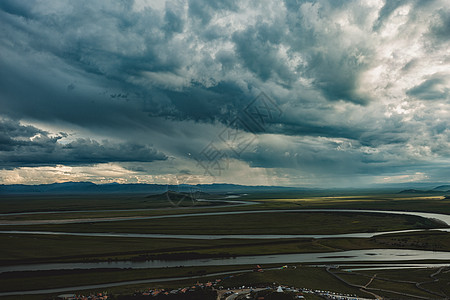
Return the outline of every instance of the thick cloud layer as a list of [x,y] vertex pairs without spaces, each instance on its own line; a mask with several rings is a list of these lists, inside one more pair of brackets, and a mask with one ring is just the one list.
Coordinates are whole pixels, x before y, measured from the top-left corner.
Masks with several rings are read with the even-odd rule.
[[[19,171],[25,167],[92,165],[113,163],[128,170],[141,170],[133,175],[143,177],[172,171],[154,162],[168,157],[177,170],[188,170],[193,174],[212,176],[212,181],[250,182],[248,175],[262,169],[271,183],[294,185],[350,185],[356,181],[364,185],[386,177],[386,182],[398,180],[446,181],[442,167],[449,163],[449,113],[450,59],[449,55],[450,13],[447,1],[336,1],[328,0],[306,1],[286,0],[282,3],[270,1],[145,1],[6,1],[0,1],[0,112],[5,119],[0,140],[1,167]],[[233,171],[229,166],[211,174],[209,165],[212,161],[205,151],[211,143],[216,151],[214,161],[232,161]],[[228,129],[233,128],[248,145],[231,141]],[[262,91],[271,100],[269,109],[255,99]],[[140,167],[126,162],[142,162]],[[69,132],[68,137],[58,132]]]
[[105,140],[100,143],[94,140],[79,138],[73,141],[66,143],[60,143],[61,139],[68,138],[67,134],[62,132],[55,136],[52,136],[47,132],[38,129],[32,126],[26,126],[20,125],[18,121],[5,120],[0,121],[0,168],[13,168],[19,166],[43,166],[63,164],[68,165],[77,165],[94,164],[112,162],[150,162],[156,160],[165,160],[167,157],[163,154],[147,146],[128,143],[115,144]]

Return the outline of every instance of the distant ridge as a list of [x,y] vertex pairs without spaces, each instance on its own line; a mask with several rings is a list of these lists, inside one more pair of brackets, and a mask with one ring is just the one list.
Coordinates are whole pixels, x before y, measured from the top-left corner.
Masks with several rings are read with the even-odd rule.
[[441,191],[448,192],[450,189],[450,185],[443,185],[436,187],[432,190],[437,191]]
[[208,193],[226,193],[265,192],[296,191],[306,191],[310,189],[302,188],[284,187],[276,186],[249,186],[241,185],[216,183],[212,184],[186,185],[173,185],[151,184],[120,184],[116,183],[102,184],[97,184],[90,182],[66,182],[62,183],[58,183],[34,185],[12,184],[14,185],[0,185],[0,195],[27,194],[86,194],[109,193],[146,193],[150,194],[163,193],[169,190],[174,190],[180,192],[190,192],[194,189],[200,191]]
[[274,186],[252,186],[222,183],[190,185],[183,184],[179,185],[151,184],[132,183],[128,184],[113,183],[101,184],[97,184],[90,182],[64,182],[60,183],[33,185],[16,184],[10,185],[0,184],[0,195],[39,195],[52,194],[56,195],[85,194],[113,194],[117,193],[126,194],[160,194],[168,191],[185,192],[183,193],[201,192],[214,194],[253,193],[270,193],[289,192],[287,193],[300,192],[318,194],[327,196],[334,195],[347,194],[352,191],[357,194],[374,193],[413,194],[422,194],[435,195],[450,194],[450,185],[428,186],[423,189],[418,189],[413,186],[403,190],[391,188],[387,189],[382,187],[369,189],[347,188],[338,189],[290,187]]
[[398,194],[434,194],[438,195],[444,193],[450,193],[450,190],[444,190],[436,189],[437,188],[430,190],[425,190],[411,189],[403,190]]

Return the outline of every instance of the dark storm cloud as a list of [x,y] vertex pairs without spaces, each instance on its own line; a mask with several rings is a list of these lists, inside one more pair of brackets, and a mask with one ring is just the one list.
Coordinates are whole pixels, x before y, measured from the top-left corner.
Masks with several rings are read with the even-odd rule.
[[236,53],[241,59],[243,64],[251,71],[264,81],[265,81],[277,75],[283,82],[288,83],[294,79],[293,75],[279,58],[277,54],[279,45],[282,38],[282,28],[275,26],[269,26],[263,22],[254,27],[247,28],[245,31],[235,33],[233,36],[233,41],[236,46]]
[[380,28],[393,12],[400,6],[405,4],[405,1],[401,0],[392,0],[390,1],[386,1],[383,6],[379,13],[379,16],[375,23],[373,27],[375,31],[378,31]]
[[162,153],[148,146],[128,143],[113,143],[106,140],[100,142],[89,139],[78,139],[65,143],[61,143],[61,139],[65,138],[69,135],[60,132],[57,136],[52,136],[45,132],[34,127],[21,125],[18,121],[8,120],[2,120],[0,123],[0,168],[8,168],[28,166],[46,166],[59,164],[72,165],[84,165],[113,162],[149,162],[157,160],[165,160],[167,157]]
[[431,30],[431,34],[433,34],[439,41],[440,39],[449,40],[450,38],[450,12],[448,8],[447,9],[447,10],[443,9],[438,12],[439,19],[437,20],[435,25],[432,26]]
[[450,89],[448,83],[450,83],[449,77],[445,74],[433,74],[427,78],[424,82],[407,91],[407,94],[423,100],[435,100],[442,99],[444,100],[449,98]]
[[18,122],[7,121],[0,122],[0,151],[13,151],[15,146],[24,143],[20,140],[15,140],[15,138],[19,138],[23,137],[26,138],[30,138],[39,134],[44,134],[45,132],[36,128],[32,126],[21,126]]
[[[356,140],[306,137],[300,138],[279,138],[274,141],[268,139],[260,138],[257,148],[242,154],[243,158],[253,167],[264,168],[284,169],[289,174],[294,174],[301,171],[316,175],[333,177],[346,176],[354,177],[359,176],[380,176],[387,173],[400,173],[410,170],[425,171],[430,164],[426,159],[411,153],[409,149],[405,149],[405,143],[400,142],[378,146],[366,146],[361,144]],[[436,153],[440,150],[434,149]]]
[[358,70],[361,66],[357,61],[356,57],[344,54],[337,57],[333,57],[334,54],[320,52],[313,54],[310,61],[311,71],[316,79],[315,82],[316,86],[320,88],[329,100],[345,100],[360,104],[365,104],[368,100],[355,94],[356,87],[357,89],[356,83],[358,76]]
[[[254,2],[193,0],[186,3],[182,1],[59,1],[6,1],[0,1],[0,113],[15,120],[48,125],[52,128],[67,127],[78,133],[72,138],[12,122],[2,122],[0,149],[4,167],[29,165],[62,164],[73,165],[108,162],[161,160],[166,156],[146,145],[152,144],[169,156],[179,157],[200,151],[237,117],[245,115],[245,109],[261,92],[265,92],[282,112],[278,117],[266,121],[263,126],[240,126],[247,133],[281,137],[273,140],[262,138],[260,147],[234,158],[253,167],[309,170],[317,175],[332,172],[378,173],[418,164],[434,157],[447,158],[449,118],[441,108],[448,99],[448,52],[449,14],[444,1],[314,1]],[[120,142],[100,142],[89,134]]]
[[164,29],[166,32],[173,33],[181,33],[183,30],[184,24],[184,20],[178,16],[175,12],[169,9],[170,10],[166,10],[164,19],[165,21]]
[[234,11],[238,10],[238,4],[237,6],[238,1],[234,0],[228,1],[219,1],[197,0],[190,0],[188,6],[190,16],[197,19],[201,21],[202,25],[206,25],[217,12],[229,10]]
[[289,28],[289,33],[283,41],[293,50],[302,54],[304,61],[303,68],[299,69],[306,76],[311,79],[316,88],[330,101],[342,100],[360,104],[366,104],[371,100],[365,95],[357,92],[359,75],[368,68],[368,62],[373,54],[373,49],[370,49],[368,41],[348,35],[332,16],[345,12],[352,20],[356,26],[363,27],[365,9],[351,2],[327,1],[319,1],[317,2],[290,4],[291,8],[285,27]]
[[441,25],[443,26],[439,26],[434,28],[434,32],[438,38],[450,39],[450,15],[447,15],[445,21],[444,19],[444,24]]
[[[4,95],[5,108],[12,106],[9,113],[18,112],[31,97],[36,99],[35,103],[47,110],[42,114],[33,109],[25,112],[36,118],[46,118],[49,114],[59,119],[61,110],[71,107],[74,102],[94,101],[103,100],[98,94],[79,95],[77,101],[58,92],[58,86],[77,86],[72,81],[87,81],[94,86],[105,86],[111,95],[125,94],[138,102],[150,103],[154,115],[209,121],[213,119],[223,120],[223,107],[217,106],[212,112],[210,102],[219,96],[231,99],[226,105],[236,113],[241,109],[241,103],[232,102],[236,95],[223,89],[220,96],[210,92],[214,86],[229,85],[230,79],[223,78],[229,70],[248,70],[256,75],[256,80],[279,82],[283,86],[290,86],[297,77],[296,71],[304,71],[306,76],[313,79],[316,87],[330,100],[344,100],[363,104],[368,100],[355,94],[355,80],[360,68],[352,54],[346,54],[346,48],[338,52],[316,51],[317,46],[327,50],[329,35],[323,35],[321,28],[312,29],[307,19],[299,28],[280,18],[270,22],[263,21],[227,37],[217,31],[216,36],[219,40],[232,42],[235,46],[231,52],[218,48],[217,57],[213,58],[207,53],[200,53],[186,45],[190,38],[177,42],[178,35],[185,30],[187,20],[182,10],[174,5],[168,5],[163,13],[150,9],[134,12],[131,5],[103,2],[78,4],[66,3],[67,7],[56,7],[54,12],[37,10],[30,4],[4,1],[1,7],[7,30],[3,39],[7,39],[9,34],[17,35],[8,49],[22,53],[4,53],[2,62],[4,94],[11,90],[16,95]],[[226,11],[235,12],[238,5],[232,2],[225,4],[191,1],[188,10],[190,19],[200,18],[203,24],[216,14]],[[296,52],[303,52],[306,62],[294,70],[289,69],[289,62],[279,54],[279,46],[284,44],[291,49],[287,56],[292,56]],[[198,25],[190,23],[189,34],[198,37],[207,36],[213,26]],[[53,73],[58,66],[74,72],[58,80]],[[240,84],[239,93],[250,101],[255,96]],[[190,65],[189,59],[200,58],[199,65]],[[214,74],[216,65],[221,67],[225,73]],[[23,99],[13,106],[8,98]],[[284,38],[286,25],[294,29]],[[113,103],[111,109],[121,111],[121,106]],[[25,81],[29,89],[18,92]],[[204,81],[212,79],[212,87],[206,86]],[[60,102],[63,97],[65,102],[55,107],[51,103]],[[177,85],[177,80],[185,80],[186,84]],[[23,57],[29,58],[28,62],[20,63]],[[153,76],[149,79],[144,75],[146,71]],[[195,73],[185,74],[188,67]],[[21,44],[28,45],[19,49]],[[209,77],[204,79],[203,72]],[[331,13],[324,8],[324,13]],[[168,100],[160,102],[163,97]]]

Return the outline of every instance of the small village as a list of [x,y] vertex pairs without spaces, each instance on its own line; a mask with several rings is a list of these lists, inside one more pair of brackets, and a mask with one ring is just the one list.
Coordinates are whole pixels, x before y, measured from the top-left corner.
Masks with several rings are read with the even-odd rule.
[[94,293],[87,295],[67,294],[63,294],[58,296],[56,299],[71,300],[106,300],[111,299],[106,292],[101,292],[103,293]]
[[[94,294],[85,295],[69,294],[59,295],[57,299],[72,300],[104,300],[108,299],[127,300],[149,299],[156,300],[162,299],[167,300],[195,300],[199,299],[212,300],[267,300],[278,299],[282,300],[299,299],[308,299],[308,295],[315,295],[324,299],[343,300],[370,300],[367,298],[362,298],[355,295],[344,294],[323,290],[318,290],[273,284],[269,285],[247,286],[241,286],[225,288],[221,285],[223,279],[218,279],[204,283],[198,282],[191,286],[182,287],[175,289],[151,288],[135,291],[133,295],[123,296],[112,295],[105,292]],[[257,271],[261,272],[259,265]],[[235,277],[231,275],[226,278]]]

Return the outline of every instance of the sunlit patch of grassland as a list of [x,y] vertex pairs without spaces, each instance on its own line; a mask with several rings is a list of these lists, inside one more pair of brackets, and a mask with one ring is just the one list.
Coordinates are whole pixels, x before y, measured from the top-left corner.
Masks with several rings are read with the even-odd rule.
[[330,203],[335,203],[360,202],[365,202],[388,201],[427,201],[432,200],[436,201],[445,199],[445,196],[422,196],[412,197],[390,196],[378,196],[368,195],[366,196],[337,196],[317,197],[281,198],[263,199],[259,199],[256,201],[265,202],[295,202],[293,203],[302,202]]

